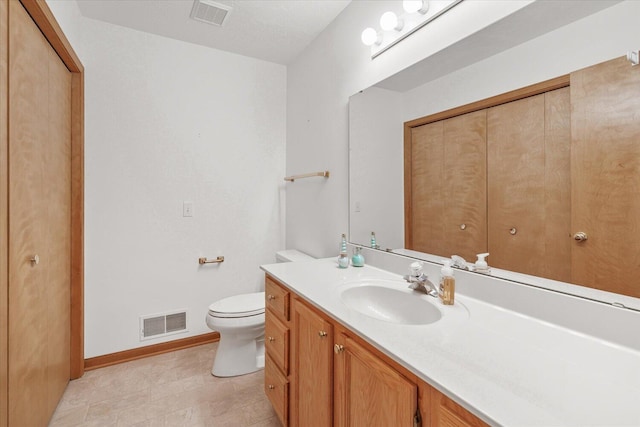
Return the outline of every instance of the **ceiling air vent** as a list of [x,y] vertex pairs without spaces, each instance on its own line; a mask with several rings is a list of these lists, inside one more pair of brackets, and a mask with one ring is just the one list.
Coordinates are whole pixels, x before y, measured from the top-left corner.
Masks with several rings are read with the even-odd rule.
[[231,12],[232,7],[209,0],[195,0],[190,17],[195,20],[218,26],[222,26]]

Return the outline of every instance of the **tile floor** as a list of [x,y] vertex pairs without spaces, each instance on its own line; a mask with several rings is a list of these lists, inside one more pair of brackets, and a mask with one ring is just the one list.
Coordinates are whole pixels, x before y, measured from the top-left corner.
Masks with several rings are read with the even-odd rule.
[[173,427],[182,426],[242,427],[279,427],[280,423],[263,391],[264,371],[231,378],[219,378],[211,376],[210,371],[217,343],[213,343],[86,372],[82,378],[70,382],[49,425],[51,427],[92,426],[146,426],[150,427],[161,426]]

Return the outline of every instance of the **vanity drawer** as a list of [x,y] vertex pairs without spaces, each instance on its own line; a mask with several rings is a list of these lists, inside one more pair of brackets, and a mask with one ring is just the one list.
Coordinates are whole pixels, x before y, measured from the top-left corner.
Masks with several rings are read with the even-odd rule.
[[268,356],[265,358],[265,393],[270,401],[283,426],[288,426],[289,383],[288,380],[281,374],[274,361]]
[[289,329],[274,316],[270,314],[266,316],[265,325],[265,344],[266,352],[286,376],[288,373],[289,365]]
[[289,321],[289,303],[290,297],[289,292],[267,275],[265,281],[265,307],[270,310],[280,317],[283,321]]

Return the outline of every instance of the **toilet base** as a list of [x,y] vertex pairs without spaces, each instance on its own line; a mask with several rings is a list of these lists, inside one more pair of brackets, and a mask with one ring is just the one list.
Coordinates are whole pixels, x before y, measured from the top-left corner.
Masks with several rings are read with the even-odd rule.
[[246,338],[240,340],[233,336],[227,336],[221,335],[217,351],[215,355],[211,375],[218,377],[230,377],[248,374],[260,370],[264,368],[264,335],[257,339],[247,341]]

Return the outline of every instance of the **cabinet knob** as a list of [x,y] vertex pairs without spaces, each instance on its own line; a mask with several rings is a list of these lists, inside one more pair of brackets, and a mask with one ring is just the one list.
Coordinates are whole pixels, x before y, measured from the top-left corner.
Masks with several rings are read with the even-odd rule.
[[30,263],[31,261],[32,265],[38,265],[40,261],[40,259],[38,255],[36,254],[31,258],[30,259]]
[[512,227],[509,231],[510,234],[513,235],[517,234],[517,229],[514,227]]
[[270,342],[274,342],[276,339],[275,338],[270,336],[269,338],[268,336],[268,341]]
[[584,232],[578,232],[573,235],[574,240],[575,240],[579,242],[585,241],[588,239],[588,235]]
[[334,345],[334,350],[335,354],[339,354],[343,352],[344,352],[345,349],[343,345],[337,344]]
[[274,390],[275,388],[275,386],[270,384],[269,386],[268,384],[268,389],[270,390]]
[[273,295],[269,294],[267,297],[269,301],[270,300],[271,301],[276,299],[277,298]]
[[467,225],[463,223],[463,224],[460,225],[460,230],[465,230],[467,227]]
[[326,331],[319,331],[318,333],[321,338],[327,337],[327,335],[328,335]]

